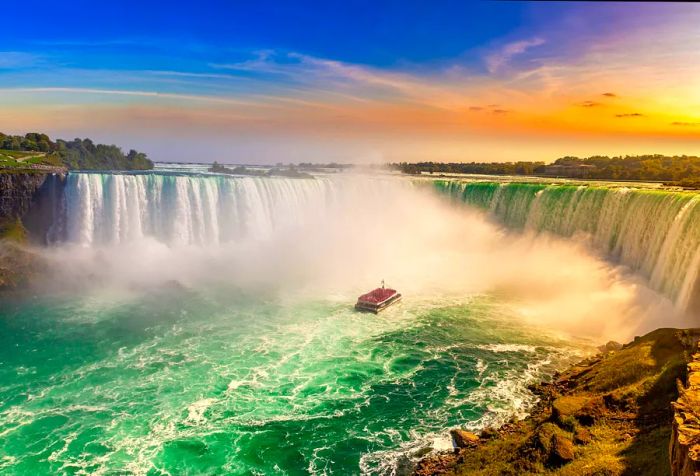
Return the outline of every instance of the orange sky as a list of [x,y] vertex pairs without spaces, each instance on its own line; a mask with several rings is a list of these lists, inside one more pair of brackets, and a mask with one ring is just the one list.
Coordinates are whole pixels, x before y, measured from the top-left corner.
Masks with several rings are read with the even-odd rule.
[[[641,21],[610,34],[565,41],[566,29],[536,23],[513,35],[465,53],[469,60],[457,58],[391,68],[350,63],[293,52],[267,52],[241,64],[212,66],[216,73],[190,73],[146,70],[90,71],[55,65],[39,72],[5,71],[0,90],[0,131],[16,133],[37,130],[61,137],[85,136],[147,151],[155,160],[221,161],[225,162],[332,161],[355,162],[437,160],[441,161],[552,160],[564,155],[665,153],[700,155],[700,18],[700,8],[689,4],[684,11],[663,18]],[[37,87],[36,74],[54,75],[55,83],[45,77]],[[79,87],[67,79],[81,77]]]

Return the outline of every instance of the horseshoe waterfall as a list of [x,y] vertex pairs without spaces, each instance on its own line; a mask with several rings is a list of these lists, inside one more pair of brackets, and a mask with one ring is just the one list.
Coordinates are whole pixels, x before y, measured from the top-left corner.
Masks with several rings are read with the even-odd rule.
[[589,240],[595,248],[614,261],[624,264],[647,279],[652,287],[674,300],[679,307],[697,306],[696,285],[700,260],[700,198],[697,193],[675,191],[589,185],[550,185],[544,184],[437,181],[433,184],[439,192],[446,194],[455,200],[486,211],[510,228],[522,231],[547,232],[566,237],[580,236]]
[[[172,168],[142,173],[70,173],[63,183],[54,182],[39,215],[48,219],[44,243],[28,250],[47,265],[29,299],[3,301],[0,310],[0,472],[11,474],[400,474],[429,452],[453,448],[449,430],[457,426],[475,431],[525,417],[538,399],[528,388],[590,352],[601,340],[626,339],[657,326],[673,326],[673,299],[681,307],[688,305],[697,272],[700,211],[695,194],[594,186],[438,181],[431,188],[392,174],[325,173],[309,178],[216,175],[204,173]],[[356,297],[384,281],[403,292],[403,301],[376,316],[354,312]]]

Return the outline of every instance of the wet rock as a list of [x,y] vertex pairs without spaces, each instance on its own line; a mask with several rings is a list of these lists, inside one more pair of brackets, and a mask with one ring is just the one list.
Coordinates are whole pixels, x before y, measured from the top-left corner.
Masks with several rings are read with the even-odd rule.
[[416,476],[433,476],[439,474],[444,474],[453,468],[457,460],[457,456],[454,454],[439,454],[435,455],[431,455],[419,461],[413,474]]
[[464,448],[473,447],[479,444],[480,438],[473,433],[460,429],[452,429],[450,432],[455,447],[460,448]]
[[396,465],[395,472],[395,476],[408,476],[414,473],[416,466],[406,455],[403,455],[398,458]]

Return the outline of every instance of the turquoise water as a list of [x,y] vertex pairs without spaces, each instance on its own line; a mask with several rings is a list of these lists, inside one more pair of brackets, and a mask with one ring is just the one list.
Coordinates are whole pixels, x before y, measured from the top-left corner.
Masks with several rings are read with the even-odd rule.
[[167,288],[145,296],[117,297],[101,296],[40,299],[0,307],[0,473],[5,474],[142,474],[154,475],[245,474],[383,474],[414,459],[428,447],[445,447],[448,428],[460,425],[475,429],[525,414],[533,400],[525,385],[542,378],[581,353],[574,345],[517,323],[510,306],[488,295],[459,301],[440,298],[410,299],[378,316],[353,313],[349,296],[297,297],[249,296],[225,290],[194,291]]

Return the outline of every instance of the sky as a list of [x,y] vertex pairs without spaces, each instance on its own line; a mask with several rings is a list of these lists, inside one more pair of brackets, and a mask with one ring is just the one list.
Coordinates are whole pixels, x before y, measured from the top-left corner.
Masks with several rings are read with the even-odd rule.
[[210,0],[161,2],[124,0],[117,2],[24,0],[3,5],[4,24],[0,30],[0,131],[15,134],[36,131],[67,139],[82,137],[143,151],[156,161],[247,163],[308,162],[484,161],[551,160],[568,155],[700,154],[700,4],[474,1],[254,1]]

